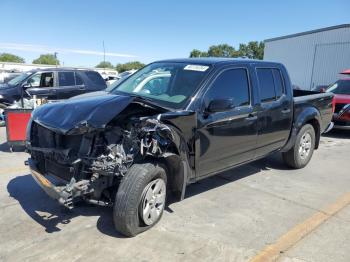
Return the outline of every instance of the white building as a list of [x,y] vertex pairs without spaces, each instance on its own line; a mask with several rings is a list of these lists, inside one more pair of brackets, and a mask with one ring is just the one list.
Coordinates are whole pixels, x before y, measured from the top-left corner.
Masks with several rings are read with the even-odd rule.
[[293,84],[298,86],[303,89],[312,89],[318,86],[323,86],[331,84],[341,77],[338,73],[346,69],[350,69],[350,24],[345,24],[289,35],[265,40],[264,60],[280,62],[286,66]]

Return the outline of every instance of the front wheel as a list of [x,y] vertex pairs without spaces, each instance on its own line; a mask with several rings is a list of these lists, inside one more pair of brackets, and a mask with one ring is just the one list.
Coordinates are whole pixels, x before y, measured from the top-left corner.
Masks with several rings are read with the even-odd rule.
[[130,237],[138,234],[150,228],[159,222],[162,216],[166,201],[167,178],[165,169],[162,165],[155,163],[147,163],[143,164],[134,164],[129,170],[121,182],[118,189],[115,201],[113,213],[113,218],[116,229],[122,234]]
[[306,166],[311,159],[315,146],[315,131],[312,125],[306,123],[300,130],[296,138],[295,144],[289,151],[282,153],[283,158],[285,163],[289,166],[296,169],[302,168]]

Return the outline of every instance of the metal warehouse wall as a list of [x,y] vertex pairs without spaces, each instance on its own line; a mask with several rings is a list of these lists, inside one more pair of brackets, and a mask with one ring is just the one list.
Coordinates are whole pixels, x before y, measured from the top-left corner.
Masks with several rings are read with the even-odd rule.
[[350,25],[343,25],[343,26],[329,30],[297,35],[265,40],[264,60],[274,61],[283,63],[287,67],[292,83],[303,89],[311,89],[318,86],[330,84],[340,78],[339,72],[345,69],[350,69]]

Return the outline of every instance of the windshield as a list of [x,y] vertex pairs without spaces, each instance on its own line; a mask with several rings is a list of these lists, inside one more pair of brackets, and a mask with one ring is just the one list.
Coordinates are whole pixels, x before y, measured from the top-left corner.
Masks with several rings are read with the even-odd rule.
[[9,85],[14,86],[20,83],[21,82],[30,75],[33,73],[29,72],[26,72],[24,73],[23,73],[14,78],[8,82]]
[[327,89],[327,92],[331,92],[335,94],[341,94],[350,95],[350,79],[348,80],[339,80],[332,85]]
[[185,63],[154,63],[145,67],[132,75],[124,81],[117,83],[110,89],[112,93],[124,92],[133,95],[144,97],[151,100],[162,106],[178,109],[182,107],[193,95],[209,71],[209,66],[205,65],[197,65]]

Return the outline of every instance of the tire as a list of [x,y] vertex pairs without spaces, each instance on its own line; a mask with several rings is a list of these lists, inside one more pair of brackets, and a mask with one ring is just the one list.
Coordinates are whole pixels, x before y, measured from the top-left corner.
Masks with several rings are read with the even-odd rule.
[[295,140],[295,144],[289,151],[282,153],[283,160],[288,166],[295,169],[299,169],[304,167],[308,164],[312,157],[315,146],[315,131],[312,125],[306,123],[300,130]]
[[[116,195],[113,212],[113,219],[116,230],[126,236],[131,237],[136,235],[149,229],[159,222],[163,213],[166,201],[167,177],[165,168],[161,165],[157,163],[145,163],[143,164],[134,164],[129,170],[121,182]],[[162,186],[162,190],[155,194],[157,184]],[[149,201],[147,200],[149,195],[153,195],[153,200]],[[162,206],[158,203],[158,199],[163,200]],[[147,210],[151,210],[152,210],[147,218]],[[144,210],[146,215],[142,215]],[[151,217],[151,213],[156,215],[152,216]]]

